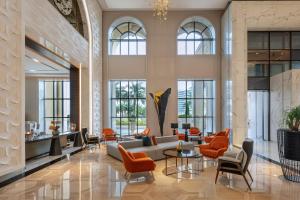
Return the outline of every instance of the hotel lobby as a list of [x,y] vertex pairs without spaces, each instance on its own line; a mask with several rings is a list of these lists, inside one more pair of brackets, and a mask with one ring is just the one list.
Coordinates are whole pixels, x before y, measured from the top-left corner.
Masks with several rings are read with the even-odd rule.
[[1,0],[0,8],[0,199],[163,199],[194,200],[199,199],[269,199],[300,199],[300,13],[300,1],[273,0],[268,1],[228,0],[21,0]]

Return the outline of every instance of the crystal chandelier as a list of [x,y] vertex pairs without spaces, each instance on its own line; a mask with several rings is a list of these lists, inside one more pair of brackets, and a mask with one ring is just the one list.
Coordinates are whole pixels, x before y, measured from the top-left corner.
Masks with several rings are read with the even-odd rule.
[[167,15],[169,4],[169,0],[154,0],[154,16],[158,17],[161,21],[163,21],[167,20]]

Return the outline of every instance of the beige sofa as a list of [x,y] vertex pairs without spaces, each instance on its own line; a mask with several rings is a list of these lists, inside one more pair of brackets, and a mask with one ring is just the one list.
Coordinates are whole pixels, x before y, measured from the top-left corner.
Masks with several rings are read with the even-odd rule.
[[[156,137],[157,143],[157,145],[147,146],[143,146],[143,142],[141,139],[137,140],[127,141],[116,143],[117,142],[108,143],[107,146],[107,154],[119,160],[122,160],[121,156],[118,150],[118,144],[122,145],[124,148],[130,152],[144,152],[150,157],[154,160],[160,160],[165,158],[164,154],[163,156],[163,151],[167,149],[176,148],[176,147],[178,143],[177,136],[165,136],[161,137]],[[189,142],[183,142],[183,148],[186,149],[192,150],[194,147],[193,143]]]

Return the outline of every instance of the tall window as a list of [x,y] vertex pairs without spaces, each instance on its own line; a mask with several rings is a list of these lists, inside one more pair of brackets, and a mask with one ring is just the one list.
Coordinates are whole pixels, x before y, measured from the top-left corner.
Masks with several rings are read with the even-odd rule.
[[109,54],[112,55],[146,55],[146,32],[142,24],[136,19],[132,18],[126,19],[128,18],[120,18],[121,21],[115,25],[113,24],[110,29],[109,34]]
[[187,19],[183,22],[178,30],[177,35],[177,51],[178,55],[190,55],[205,54],[203,55],[215,54],[215,32],[213,27],[211,23],[207,20],[203,18],[199,17],[195,17]]
[[60,127],[61,125],[60,131],[64,132],[69,130],[70,120],[70,82],[62,80],[63,81],[43,80],[39,80],[39,112],[40,130],[50,133],[49,127],[52,120],[56,120],[61,122]]
[[182,123],[189,123],[193,126],[197,127],[203,132],[213,132],[215,129],[215,81],[209,80],[178,80],[178,119],[179,127],[182,127]]
[[123,80],[119,81],[113,80],[115,81],[110,81],[110,103],[111,123],[111,127],[118,133],[122,135],[128,135],[143,131],[146,127],[146,81],[142,80]]

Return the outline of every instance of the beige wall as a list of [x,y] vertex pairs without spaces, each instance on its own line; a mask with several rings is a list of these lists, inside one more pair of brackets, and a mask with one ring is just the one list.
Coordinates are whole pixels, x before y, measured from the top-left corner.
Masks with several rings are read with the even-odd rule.
[[286,110],[287,111],[293,107],[300,105],[299,93],[300,77],[300,69],[292,69],[276,75],[270,78],[270,114],[270,136],[272,141],[277,141],[277,129],[285,127],[284,118]]
[[88,67],[88,44],[87,40],[82,37],[75,29],[51,4],[48,0],[24,0],[24,17],[25,21],[26,35],[47,48],[59,54],[61,54],[60,52],[66,53],[68,55],[66,58],[70,57],[70,62],[74,65],[78,67],[81,62],[84,67]]
[[[27,36],[59,55],[70,61],[74,65],[78,67],[83,66],[82,75],[82,94],[88,96],[84,91],[88,91],[87,83],[89,79],[88,73],[86,73],[88,65],[88,41],[81,36],[64,18],[47,0],[27,0],[19,1],[3,0],[0,4],[0,68],[1,75],[0,82],[0,91],[1,95],[0,102],[0,176],[23,169],[25,165],[25,145],[24,136],[25,106],[25,78],[23,62],[25,45],[25,31]],[[101,44],[102,34],[102,11],[97,0],[88,0],[89,11],[91,19],[93,42],[92,59],[95,67],[94,68],[93,85],[97,86],[93,94],[95,101],[94,109],[99,122],[97,128],[101,127],[101,102],[102,58]],[[81,116],[89,119],[88,110],[88,103],[83,96],[82,111]]]
[[[27,2],[24,4],[26,31],[26,35],[42,45],[60,55],[65,53],[67,58],[71,63],[79,68],[81,65],[82,69],[81,78],[82,90],[81,94],[82,98],[81,105],[81,127],[89,127],[89,86],[89,72],[87,68],[89,63],[88,57],[89,53],[88,48],[88,41],[84,38],[88,38],[88,36],[82,37],[56,9],[46,0],[23,0]],[[91,23],[93,47],[92,47],[93,83],[93,124],[95,132],[99,133],[102,126],[102,104],[101,100],[102,76],[102,34],[102,10],[97,0],[87,0],[87,4]],[[80,0],[79,5],[84,23],[84,32],[87,34],[86,20],[82,2],[82,0]]]
[[221,29],[222,34],[221,49],[222,49],[221,56],[222,54],[221,63],[221,76],[222,84],[221,82],[222,87],[221,92],[222,90],[222,128],[232,128],[232,77],[231,79],[232,74],[230,68],[232,53],[232,30],[231,11],[231,7],[229,7],[224,13],[222,17]]
[[[241,145],[245,137],[247,137],[248,124],[247,113],[247,32],[255,30],[299,30],[300,26],[300,2],[298,1],[232,1],[229,7],[226,9],[230,11],[230,17],[227,21],[231,28],[226,32],[230,34],[230,44],[232,44],[229,62],[225,63],[222,63],[222,69],[225,68],[227,69],[221,73],[227,73],[228,75],[224,80],[228,81],[230,85],[228,92],[232,97],[231,102],[232,109],[230,109],[230,114],[233,136],[233,145]],[[223,28],[223,33],[226,33]]]
[[39,122],[39,79],[37,78],[32,78],[26,77],[25,80],[25,121],[34,121]]
[[23,62],[24,48],[24,24],[22,18],[22,1],[17,1],[5,0],[0,2],[0,82],[0,176],[21,169],[25,166],[25,156],[24,149],[25,145],[24,138],[24,110],[25,106],[23,101],[25,85],[24,84]]
[[93,134],[100,134],[102,127],[102,45],[102,10],[98,1],[99,0],[88,0],[87,3],[90,19],[92,34],[92,59],[93,73],[92,78],[93,84],[92,88],[93,94],[93,121]]
[[[104,12],[103,18],[103,86],[104,126],[110,126],[109,122],[108,87],[108,81],[114,79],[147,79],[147,93],[166,89],[170,87],[172,91],[168,104],[164,129],[165,134],[171,134],[170,123],[177,121],[177,79],[187,79],[202,80],[200,79],[216,80],[217,91],[216,92],[216,129],[220,130],[220,117],[221,113],[220,98],[220,30],[221,11],[172,11],[168,13],[168,20],[162,23],[153,17],[153,11],[147,11],[139,12],[137,11],[132,11],[128,12]],[[108,44],[107,40],[108,34],[108,29],[112,22],[122,16],[127,16],[136,17],[144,23],[147,33],[147,56],[108,56]],[[216,55],[211,55],[181,56],[177,56],[177,49],[176,40],[177,30],[184,19],[194,16],[201,16],[207,18],[214,25],[216,32]],[[159,127],[157,121],[157,117],[152,100],[150,99],[148,94],[147,99],[147,124],[152,130],[152,134],[159,134]]]

